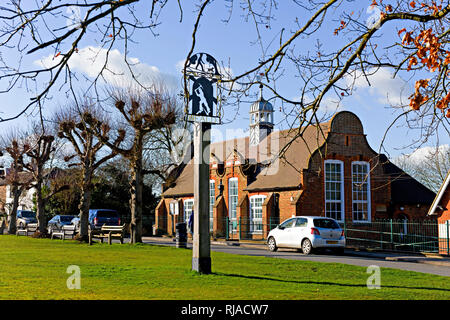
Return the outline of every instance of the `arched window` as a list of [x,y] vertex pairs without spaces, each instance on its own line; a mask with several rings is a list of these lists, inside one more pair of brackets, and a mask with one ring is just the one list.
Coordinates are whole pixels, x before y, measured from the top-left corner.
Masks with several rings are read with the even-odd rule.
[[325,216],[335,219],[339,221],[343,221],[344,215],[344,169],[343,162],[339,160],[325,160],[324,163],[325,207]]
[[232,230],[235,231],[237,227],[237,214],[236,210],[238,201],[238,178],[230,178],[228,181],[228,194],[229,218],[232,225]]
[[353,221],[356,222],[367,222],[371,221],[370,193],[370,165],[368,162],[356,161],[352,163],[352,199]]

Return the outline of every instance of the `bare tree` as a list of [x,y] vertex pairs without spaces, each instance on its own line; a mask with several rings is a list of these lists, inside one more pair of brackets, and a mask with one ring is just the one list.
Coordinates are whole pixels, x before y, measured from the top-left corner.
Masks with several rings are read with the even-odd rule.
[[29,173],[32,178],[32,186],[35,190],[36,206],[36,216],[38,223],[38,230],[40,234],[45,234],[47,229],[45,206],[48,200],[56,194],[67,189],[68,185],[61,185],[55,188],[45,195],[43,194],[44,185],[50,185],[49,181],[56,174],[51,164],[57,148],[57,142],[53,133],[48,131],[47,129],[40,124],[35,123],[31,126],[31,130],[26,139],[30,148],[26,153],[26,161],[24,156],[20,159],[23,170]]
[[152,185],[161,185],[168,177],[171,171],[183,161],[187,157],[191,157],[190,148],[192,141],[192,135],[190,128],[186,128],[186,123],[184,122],[182,109],[177,107],[175,113],[176,122],[172,125],[168,125],[151,132],[146,136],[144,144],[144,151],[143,162],[144,174],[148,175],[148,179],[152,181]]
[[142,242],[142,195],[144,172],[143,166],[144,144],[146,136],[151,132],[173,124],[176,116],[175,109],[176,103],[175,98],[166,91],[162,84],[157,87],[155,86],[153,92],[145,91],[141,91],[136,89],[122,90],[113,90],[110,94],[114,102],[114,108],[119,114],[128,127],[130,132],[128,148],[120,147],[115,144],[110,142],[112,139],[101,133],[102,121],[92,118],[85,120],[89,125],[89,129],[104,143],[112,150],[119,153],[129,161],[131,174],[130,189],[131,197],[130,201],[131,213],[130,231],[131,239],[131,243]]
[[[108,138],[111,133],[111,130],[108,119],[95,108],[95,104],[86,100],[82,107],[78,108],[75,104],[71,107],[63,109],[55,116],[55,120],[58,125],[58,136],[68,141],[73,148],[73,153],[65,157],[66,162],[70,162],[70,166],[79,166],[81,169],[80,185],[81,191],[81,195],[79,207],[80,219],[80,240],[87,241],[88,235],[88,220],[92,189],[92,179],[96,169],[109,160],[115,157],[118,153],[116,149],[110,150],[103,154],[105,144],[103,140]],[[111,144],[115,149],[119,147],[125,135],[125,131],[118,130],[116,138]],[[96,132],[100,135],[101,138],[96,138],[92,131],[88,130],[87,122],[102,123]]]
[[26,157],[26,153],[30,151],[31,147],[26,139],[26,135],[22,133],[13,132],[3,138],[1,156],[6,153],[10,156],[11,160],[10,168],[6,170],[4,178],[7,183],[10,187],[10,192],[12,196],[13,200],[11,208],[9,212],[8,233],[15,234],[16,230],[16,217],[19,204],[20,198],[24,191],[31,188],[32,179],[34,178],[24,172],[23,164],[25,163],[24,157]]
[[[180,21],[187,12],[193,15],[192,41],[186,56],[185,69],[196,48],[199,29],[211,6],[222,6],[230,13],[225,23],[234,24],[233,13],[238,8],[243,19],[254,24],[255,38],[250,41],[261,50],[249,61],[247,69],[222,81],[221,85],[229,105],[237,104],[250,94],[255,85],[263,85],[281,104],[282,111],[290,120],[288,124],[291,128],[299,128],[293,139],[300,137],[309,124],[319,122],[319,112],[329,95],[339,100],[353,94],[356,81],[364,81],[370,85],[370,76],[385,68],[395,77],[407,76],[414,85],[414,92],[405,102],[395,106],[398,116],[394,116],[393,122],[403,119],[408,126],[422,130],[421,142],[441,128],[449,133],[449,109],[450,95],[448,85],[450,54],[448,47],[450,34],[449,21],[450,4],[443,0],[394,0],[357,2],[348,0],[294,0],[290,2],[273,0],[247,1],[227,0],[225,4],[208,0],[184,2],[172,0],[178,4]],[[98,80],[107,78],[109,54],[118,44],[123,45],[124,61],[135,84],[146,87],[133,72],[127,50],[134,33],[141,31],[156,35],[160,14],[170,0],[152,1],[134,0],[112,1],[74,1],[69,3],[39,0],[25,5],[23,1],[10,0],[0,7],[1,44],[3,49],[17,53],[17,63],[6,62],[6,54],[1,57],[0,78],[5,85],[0,94],[8,93],[23,85],[35,93],[32,101],[13,116],[0,119],[4,121],[16,118],[34,106],[41,108],[42,103],[56,87],[72,95],[78,75],[70,67],[70,61],[77,53],[84,39],[95,41],[106,53],[97,63],[103,67],[96,75],[86,78],[97,93]],[[24,58],[38,52],[53,55],[52,64],[26,69],[23,63]],[[297,99],[279,89],[279,84],[287,72],[294,70],[298,90]],[[295,24],[273,24],[280,19],[279,7],[288,3],[291,12],[296,14]],[[55,21],[66,20],[67,9],[83,12],[64,26],[55,25]],[[45,85],[34,90],[29,83],[45,78]],[[366,17],[369,7],[373,13],[370,20]],[[263,35],[265,29],[274,31],[268,36]],[[188,90],[187,79],[184,84],[185,97]],[[327,41],[334,36],[336,41]]]
[[447,175],[450,170],[450,146],[446,145],[442,145],[435,148],[430,147],[417,150],[412,154],[400,156],[393,160],[394,163],[434,192],[438,192]]

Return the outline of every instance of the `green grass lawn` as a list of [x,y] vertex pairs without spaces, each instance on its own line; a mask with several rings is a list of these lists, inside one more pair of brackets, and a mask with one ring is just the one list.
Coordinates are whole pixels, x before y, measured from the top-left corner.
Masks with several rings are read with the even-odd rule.
[[[0,239],[0,299],[195,299],[384,299],[450,299],[450,278],[391,269],[381,268],[381,290],[369,290],[366,285],[367,277],[366,268],[348,265],[286,260],[273,258],[253,257],[212,252],[213,275],[200,275],[191,271],[191,250],[142,244],[138,245],[121,244],[95,244],[91,246],[73,241],[66,241],[2,235]],[[66,285],[67,278],[71,275],[66,272],[69,265],[78,265],[81,271],[81,289],[69,290]]]

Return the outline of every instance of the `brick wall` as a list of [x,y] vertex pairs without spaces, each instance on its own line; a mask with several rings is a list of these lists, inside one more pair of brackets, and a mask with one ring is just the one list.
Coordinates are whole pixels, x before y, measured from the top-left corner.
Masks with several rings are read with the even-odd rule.
[[325,216],[324,164],[325,160],[338,160],[342,161],[344,168],[344,212],[347,220],[353,220],[352,199],[352,162],[357,161],[361,161],[370,163],[370,187],[371,191],[370,202],[370,211],[372,220],[377,218],[377,213],[376,208],[380,206],[387,206],[390,200],[389,179],[383,172],[382,166],[378,161],[378,155],[368,144],[365,136],[363,132],[360,120],[354,115],[348,112],[343,112],[333,119],[327,142],[320,150],[313,153],[310,159],[309,168],[303,171],[303,182],[304,192],[300,200],[299,209],[299,215],[314,215]]
[[[307,168],[303,169],[300,182],[301,190],[273,191],[248,193],[244,191],[252,177],[243,173],[241,164],[236,162],[237,158],[232,156],[222,165],[211,164],[210,171],[210,179],[215,181],[215,195],[216,199],[213,211],[214,217],[213,236],[223,236],[226,230],[224,223],[229,214],[229,199],[228,186],[230,178],[238,178],[238,197],[237,218],[248,220],[250,207],[249,198],[255,195],[263,195],[267,196],[263,211],[263,224],[267,226],[270,218],[276,218],[281,222],[295,215],[325,216],[324,162],[330,159],[342,161],[344,168],[344,213],[347,221],[353,221],[352,182],[352,161],[362,161],[370,164],[370,216],[372,221],[381,218],[397,218],[404,213],[408,219],[415,220],[425,217],[428,209],[424,206],[404,205],[402,211],[399,206],[391,206],[391,191],[390,178],[385,175],[377,153],[369,146],[360,120],[351,112],[341,112],[332,119],[326,144],[311,154]],[[171,222],[169,218],[169,202],[173,199],[163,199],[164,208],[158,206],[157,215],[164,216],[166,220],[165,225],[161,219],[156,220],[171,233]],[[224,187],[223,194],[219,194],[219,186],[221,182]],[[181,221],[183,212],[181,200],[180,215],[177,219]],[[245,225],[242,231],[247,231]]]

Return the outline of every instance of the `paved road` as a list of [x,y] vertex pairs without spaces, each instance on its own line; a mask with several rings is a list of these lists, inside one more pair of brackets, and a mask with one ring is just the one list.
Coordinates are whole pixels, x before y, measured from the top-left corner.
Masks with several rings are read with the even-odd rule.
[[[421,263],[398,261],[388,261],[383,257],[374,257],[358,256],[345,254],[340,256],[329,254],[315,254],[307,256],[294,250],[284,249],[280,249],[276,252],[270,252],[260,245],[235,246],[212,244],[210,249],[213,251],[252,256],[257,256],[298,260],[304,260],[331,263],[340,263],[366,267],[372,265],[376,265],[380,267],[392,268],[406,270],[445,276],[450,276],[450,267]],[[144,238],[142,242],[151,244],[175,246],[175,242],[170,239],[160,239],[156,240],[151,238]],[[189,242],[188,248],[193,247]]]

